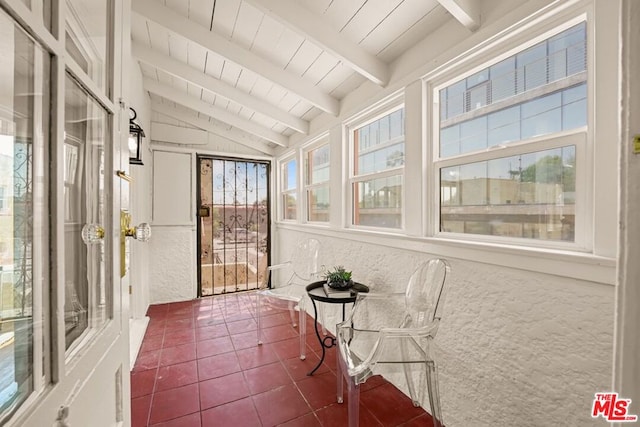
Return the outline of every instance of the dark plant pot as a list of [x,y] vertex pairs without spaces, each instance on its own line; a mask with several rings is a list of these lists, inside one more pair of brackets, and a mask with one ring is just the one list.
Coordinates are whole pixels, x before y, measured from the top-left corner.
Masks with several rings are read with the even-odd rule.
[[341,290],[345,290],[350,289],[353,285],[354,282],[351,280],[347,281],[332,282],[328,281],[328,286],[333,289]]

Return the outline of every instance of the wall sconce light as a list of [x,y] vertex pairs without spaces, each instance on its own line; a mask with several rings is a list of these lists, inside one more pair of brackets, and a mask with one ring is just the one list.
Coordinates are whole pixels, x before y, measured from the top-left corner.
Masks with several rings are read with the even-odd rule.
[[129,122],[130,126],[128,142],[129,154],[129,164],[140,165],[144,165],[141,159],[142,149],[142,140],[145,136],[143,129],[136,123],[134,121],[137,117],[136,111],[132,108],[130,108],[130,117]]

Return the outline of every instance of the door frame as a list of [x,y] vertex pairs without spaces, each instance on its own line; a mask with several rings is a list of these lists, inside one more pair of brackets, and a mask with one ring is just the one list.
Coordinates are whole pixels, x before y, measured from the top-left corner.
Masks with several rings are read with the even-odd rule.
[[250,163],[266,164],[267,214],[267,236],[266,247],[267,265],[271,265],[272,215],[272,203],[271,170],[272,162],[270,159],[246,157],[238,157],[214,154],[196,153],[196,167],[194,168],[196,177],[195,195],[196,209],[196,263],[197,285],[197,298],[212,296],[217,294],[207,295],[202,295],[202,280],[201,255],[202,234],[200,216],[200,207],[202,206],[201,189],[201,180],[200,165],[202,160],[206,159]]

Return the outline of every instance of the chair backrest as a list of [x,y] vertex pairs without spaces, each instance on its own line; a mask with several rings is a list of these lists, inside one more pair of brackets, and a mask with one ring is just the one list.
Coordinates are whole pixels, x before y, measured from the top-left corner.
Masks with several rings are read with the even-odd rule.
[[405,293],[407,316],[404,327],[418,328],[426,325],[441,317],[442,304],[443,300],[442,296],[445,281],[450,268],[448,262],[442,259],[431,259],[419,265],[411,277]]
[[293,272],[295,276],[304,281],[308,282],[315,278],[314,275],[318,273],[318,259],[320,246],[320,242],[315,239],[308,239],[300,242],[294,250],[290,259]]

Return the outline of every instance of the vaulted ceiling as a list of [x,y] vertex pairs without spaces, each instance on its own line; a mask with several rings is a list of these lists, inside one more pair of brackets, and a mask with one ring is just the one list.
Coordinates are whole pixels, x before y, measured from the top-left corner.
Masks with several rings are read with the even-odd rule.
[[488,0],[132,0],[132,52],[142,69],[144,89],[150,93],[153,113],[158,121],[201,129],[265,153],[272,153],[277,146],[287,146],[291,135],[308,133],[310,121],[322,114],[338,115],[343,97],[368,80],[383,87],[388,83],[390,64],[412,46],[449,21],[454,20],[472,32],[480,26],[480,4]]

